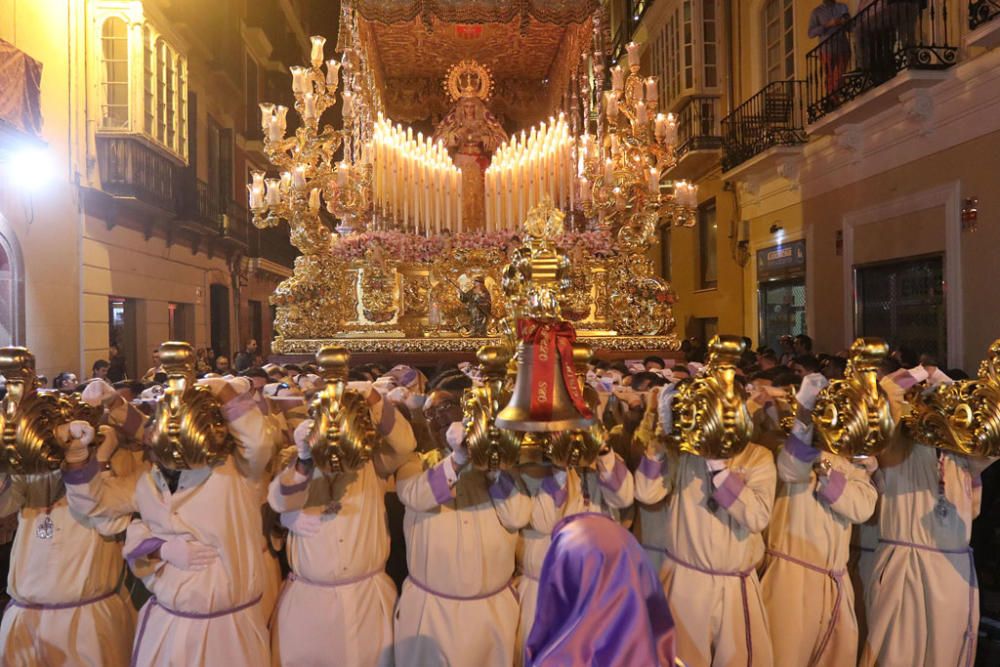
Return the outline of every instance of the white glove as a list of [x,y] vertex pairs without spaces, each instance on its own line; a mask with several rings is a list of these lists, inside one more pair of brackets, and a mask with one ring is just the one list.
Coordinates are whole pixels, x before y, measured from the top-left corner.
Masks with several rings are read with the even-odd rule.
[[410,397],[411,393],[407,388],[400,386],[394,388],[388,392],[385,396],[387,400],[396,405],[403,404],[405,405],[407,400]]
[[457,465],[462,466],[468,463],[469,459],[468,450],[464,443],[466,434],[464,424],[460,421],[455,421],[447,428],[445,439],[452,451],[452,458]]
[[319,514],[311,513],[307,513],[303,511],[293,511],[291,512],[285,512],[280,515],[280,521],[281,525],[294,534],[301,537],[312,537],[318,534],[320,529],[322,520]]
[[118,447],[118,436],[117,432],[113,427],[106,425],[99,426],[99,431],[103,438],[102,442],[98,447],[96,453],[97,460],[103,463],[109,461]]
[[726,469],[727,465],[727,461],[723,459],[705,459],[706,466],[711,473],[719,472]]
[[366,381],[352,381],[347,383],[347,388],[358,392],[363,398],[367,400],[374,390],[372,382]]
[[676,394],[676,384],[665,386],[659,393],[657,411],[661,429],[664,433],[669,434],[672,430],[672,402]]
[[180,536],[175,536],[160,546],[160,559],[182,570],[204,570],[217,559],[219,555],[215,548],[205,545],[193,540],[188,540]]
[[822,389],[829,385],[829,380],[819,372],[811,373],[803,377],[799,390],[796,395],[796,400],[801,406],[807,410],[812,411],[817,403],[818,396]]
[[117,392],[110,384],[103,380],[99,379],[95,379],[88,383],[81,394],[81,398],[84,402],[93,407],[104,406],[109,406],[119,396]]
[[237,395],[241,395],[253,391],[254,385],[251,378],[240,376],[242,377],[235,377],[229,380],[229,386],[234,390]]
[[213,397],[218,398],[225,388],[229,386],[229,382],[221,377],[205,377],[196,382],[197,385],[207,387],[213,396]]
[[308,419],[301,422],[294,431],[293,436],[299,459],[304,461],[311,460],[312,456],[310,441],[310,435],[314,425],[314,420]]
[[93,442],[95,435],[94,429],[87,421],[75,420],[68,424],[66,428],[57,434],[65,438],[66,446],[64,457],[65,461],[70,464],[77,464],[86,461],[89,457],[89,445]]

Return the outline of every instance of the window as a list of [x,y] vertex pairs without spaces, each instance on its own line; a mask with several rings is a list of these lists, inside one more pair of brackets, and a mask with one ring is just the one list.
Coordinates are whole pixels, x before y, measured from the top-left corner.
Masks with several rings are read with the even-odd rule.
[[0,214],[0,346],[23,345],[24,327],[24,286],[21,253],[16,237],[9,228],[4,217]]
[[713,198],[698,207],[699,260],[698,264],[699,272],[699,289],[713,289],[717,287],[718,281],[718,256],[716,204]]
[[719,87],[721,61],[719,48],[720,34],[718,0],[705,0],[699,3],[688,0],[661,0],[668,4],[662,30],[653,38],[651,51],[653,74],[660,78],[660,106],[664,109],[676,108],[679,97]]
[[259,69],[255,60],[247,53],[245,59],[245,89],[246,99],[245,104],[246,112],[244,133],[248,138],[261,138],[259,100]]
[[124,128],[128,126],[129,120],[128,33],[125,21],[117,17],[110,17],[104,21],[101,36],[103,81],[102,128]]
[[793,79],[795,67],[794,36],[794,21],[793,0],[766,0],[763,9],[763,18],[765,42],[764,52],[765,74],[767,83]]
[[943,364],[947,358],[946,311],[943,272],[943,256],[934,256],[895,261],[856,268],[857,302],[857,336],[880,336],[896,347],[907,347],[920,354],[927,353],[935,356]]
[[185,159],[188,151],[187,104],[187,62],[151,24],[145,23],[133,30],[125,19],[117,15],[111,15],[99,21],[100,28],[98,60],[101,80],[100,128],[106,130],[140,133]]

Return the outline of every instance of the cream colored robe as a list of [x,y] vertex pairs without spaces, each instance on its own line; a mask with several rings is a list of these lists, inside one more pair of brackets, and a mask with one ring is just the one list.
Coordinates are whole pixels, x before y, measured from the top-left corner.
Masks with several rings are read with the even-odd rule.
[[597,460],[597,469],[586,471],[586,495],[580,471],[571,469],[562,472],[548,465],[546,473],[539,476],[522,475],[532,500],[530,525],[522,530],[522,553],[519,560],[521,575],[516,586],[521,607],[518,627],[515,664],[520,664],[524,645],[534,621],[538,589],[538,582],[553,528],[564,517],[585,512],[601,512],[619,521],[620,511],[632,505],[634,498],[634,480],[621,458],[612,451]]
[[[980,474],[993,460],[971,458],[945,452],[940,461],[936,449],[916,443],[901,464],[879,468],[883,491],[879,519],[880,543],[876,552],[874,568],[866,589],[868,635],[861,657],[860,665],[927,667],[971,666],[974,662],[979,619],[978,589],[969,544],[972,520],[979,514],[979,495],[976,489]],[[937,512],[939,475],[943,471],[947,513],[941,517]],[[920,546],[903,546],[886,541],[903,542]]]
[[356,472],[327,476],[316,468],[308,480],[298,483],[293,464],[271,483],[269,497],[271,508],[280,513],[298,511],[322,515],[321,531],[315,536],[288,535],[286,548],[293,575],[285,582],[271,628],[273,666],[303,667],[335,664],[345,667],[393,667],[392,615],[397,596],[395,586],[384,570],[390,547],[385,505],[386,480],[417,446],[409,424],[390,403],[380,401],[370,411],[386,444],[375,451],[373,459]]
[[[130,510],[93,512],[73,501],[71,481],[82,481],[86,476],[103,478],[128,488],[140,472],[131,453],[121,450],[112,457],[111,471],[101,472],[96,459],[78,472],[9,477],[0,483],[0,516],[19,510],[18,527],[12,550],[7,592],[17,602],[6,609],[0,629],[0,654],[3,666],[67,665],[128,666],[136,615],[126,592],[121,586],[125,566],[118,537],[128,527]],[[51,539],[40,539],[36,533],[49,505],[54,531]],[[32,605],[67,606],[59,609],[24,608]],[[114,593],[91,604],[73,605]]]
[[[854,595],[847,569],[852,525],[866,521],[874,511],[877,493],[866,472],[846,459],[813,448],[791,435],[779,454],[777,464],[779,487],[767,535],[769,553],[766,569],[761,581],[762,595],[768,615],[775,664],[807,667],[851,665],[857,659],[858,627],[854,609]],[[813,463],[821,459],[833,465],[830,474],[821,483],[813,470]]]
[[514,573],[517,532],[530,520],[531,502],[511,473],[500,473],[492,482],[486,474],[466,467],[451,484],[451,456],[442,457],[440,451],[413,456],[397,472],[397,492],[406,509],[404,524],[409,574],[397,606],[395,624],[395,658],[397,667],[508,667],[513,664],[518,617],[518,601],[510,583]]
[[635,474],[635,495],[638,502],[650,505],[666,500],[665,560],[661,574],[676,626],[677,656],[690,667],[747,665],[752,657],[753,667],[765,667],[772,664],[768,624],[755,568],[763,556],[762,532],[768,524],[775,496],[776,472],[772,454],[764,447],[751,443],[713,480],[703,458],[687,454],[658,459],[645,456]]
[[[263,547],[258,484],[267,467],[273,441],[270,422],[266,420],[250,394],[243,394],[223,405],[223,413],[238,444],[235,452],[220,466],[182,472],[176,492],[171,493],[164,478],[156,468],[142,477],[137,484],[136,503],[142,518],[129,525],[125,550],[130,566],[155,597],[141,611],[133,656],[134,665],[175,665],[189,667],[222,665],[267,666],[271,662],[265,614],[259,603],[264,591],[261,560]],[[198,571],[184,570],[151,556],[162,542],[179,535],[216,548],[220,557],[206,569]]]

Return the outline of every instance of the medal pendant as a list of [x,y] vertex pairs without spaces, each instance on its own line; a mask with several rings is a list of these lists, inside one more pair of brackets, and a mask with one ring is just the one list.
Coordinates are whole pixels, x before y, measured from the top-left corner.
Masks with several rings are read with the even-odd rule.
[[936,515],[943,519],[947,517],[949,513],[949,508],[947,502],[943,498],[939,498],[934,510]]
[[38,524],[35,531],[37,538],[45,540],[52,539],[54,535],[54,524],[50,516],[46,515]]

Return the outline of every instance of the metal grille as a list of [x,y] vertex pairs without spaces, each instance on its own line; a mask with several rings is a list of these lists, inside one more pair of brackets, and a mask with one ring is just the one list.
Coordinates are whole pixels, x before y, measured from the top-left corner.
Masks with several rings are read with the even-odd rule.
[[916,352],[935,355],[941,364],[946,360],[946,320],[942,256],[936,256],[856,268],[857,290],[857,335],[883,337],[895,347],[908,347]]
[[777,351],[781,350],[779,339],[785,335],[793,336],[806,333],[806,293],[804,280],[797,280],[760,284],[760,297],[759,312],[761,344],[766,345]]

